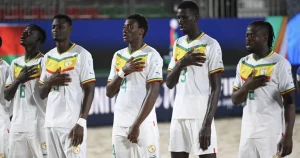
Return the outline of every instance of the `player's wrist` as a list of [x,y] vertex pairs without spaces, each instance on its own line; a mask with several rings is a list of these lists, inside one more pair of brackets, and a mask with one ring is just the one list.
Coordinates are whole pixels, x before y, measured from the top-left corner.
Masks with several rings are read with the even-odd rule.
[[122,78],[125,78],[125,71],[124,73],[123,69],[120,69],[118,73],[118,76]]
[[79,118],[77,122],[78,125],[82,127],[86,127],[86,119],[82,118]]

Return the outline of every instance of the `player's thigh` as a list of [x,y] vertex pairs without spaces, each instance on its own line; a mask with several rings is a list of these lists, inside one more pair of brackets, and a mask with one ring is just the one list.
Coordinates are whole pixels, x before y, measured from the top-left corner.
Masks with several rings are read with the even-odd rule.
[[272,156],[276,155],[277,151],[277,145],[279,142],[282,136],[281,135],[277,135],[279,136],[264,138],[258,139],[257,138],[255,142],[257,147],[258,152],[261,158],[262,157],[274,157]]
[[62,158],[66,158],[66,155],[64,151],[63,144],[65,144],[63,138],[67,136],[66,132],[60,132],[62,131],[58,128],[46,128],[46,134],[45,132],[46,138],[47,152],[48,158],[53,158],[57,157]]
[[2,122],[1,120],[0,123],[1,121],[0,128],[0,158],[1,156],[4,157],[8,157],[8,149],[9,143],[8,145],[9,141],[9,121],[5,122],[5,121]]
[[112,137],[112,157],[115,158],[134,158],[135,156],[135,151],[137,151],[137,145],[132,143],[127,139],[129,128],[113,126]]
[[13,132],[10,134],[9,145],[9,158],[17,158],[32,157],[31,150],[28,142],[26,138],[26,134],[28,133],[14,132]]
[[39,135],[38,132],[30,132],[26,134],[26,139],[29,144],[29,146],[32,152],[33,156],[38,158],[42,158],[44,154],[43,153],[43,148],[42,144],[43,145],[40,141]]
[[181,152],[190,153],[192,145],[191,139],[190,138],[190,134],[188,128],[185,123],[187,121],[185,120],[177,119],[173,119],[171,122],[170,131],[169,146],[168,148],[170,152]]
[[160,145],[159,141],[160,141],[159,131],[156,123],[150,123],[144,122],[140,127],[140,134],[138,139],[139,153],[140,157],[151,157],[160,158]]
[[217,137],[216,130],[214,122],[214,119],[212,122],[211,127],[210,144],[206,150],[204,151],[200,148],[199,135],[200,132],[202,127],[203,122],[204,121],[199,119],[196,119],[192,120],[188,120],[190,121],[185,123],[190,126],[189,131],[190,129],[190,133],[192,133],[191,139],[192,143],[192,147],[194,155],[204,155],[204,157],[214,157],[216,154],[218,149],[217,146]]
[[69,135],[70,131],[66,129],[62,137],[63,138],[65,143],[64,148],[64,153],[65,153],[67,158],[86,158],[86,142],[87,134],[87,130],[85,127],[84,130],[83,142],[79,145],[75,147],[72,144],[71,139],[69,139]]
[[47,150],[46,135],[46,129],[44,127],[40,127],[37,131],[38,139],[39,139],[39,143],[42,149],[43,155],[46,155],[47,154]]
[[254,139],[246,138],[242,138],[241,136],[240,140],[239,151],[238,155],[240,155],[237,157],[242,158],[260,158],[257,156],[259,156],[255,145],[255,141]]

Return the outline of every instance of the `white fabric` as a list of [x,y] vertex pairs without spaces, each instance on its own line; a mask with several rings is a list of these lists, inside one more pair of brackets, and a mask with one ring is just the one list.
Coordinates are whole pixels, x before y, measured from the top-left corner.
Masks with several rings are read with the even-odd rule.
[[158,129],[156,122],[150,123],[152,122],[146,122],[148,123],[143,123],[140,127],[140,134],[138,138],[138,143],[131,143],[129,139],[127,139],[127,137],[129,133],[129,127],[125,127],[113,126],[112,141],[113,154],[113,158],[160,158],[160,157],[159,134]]
[[289,62],[284,58],[276,53],[272,53],[267,57],[257,61],[253,59],[252,54],[249,55],[241,59],[237,67],[237,73],[236,79],[234,83],[234,89],[239,89],[246,82],[242,79],[241,75],[247,71],[249,71],[245,65],[251,65],[256,69],[262,71],[257,73],[263,73],[263,69],[270,73],[270,80],[266,86],[255,89],[253,93],[249,94],[246,101],[246,105],[243,110],[242,127],[241,136],[244,138],[258,138],[273,137],[285,132],[283,131],[285,130],[284,126],[283,100],[281,95],[285,94],[285,93],[295,89],[291,71],[291,66]]
[[8,158],[8,150],[9,152],[8,148],[9,144],[10,126],[10,121],[2,121],[4,120],[0,121],[0,158],[2,155],[2,158]]
[[209,75],[218,72],[224,71],[224,68],[222,58],[222,52],[219,43],[214,39],[207,35],[203,33],[203,36],[199,37],[193,41],[189,43],[187,41],[187,36],[184,36],[176,40],[173,47],[173,55],[167,71],[172,71],[176,64],[181,58],[187,52],[193,48],[198,49],[204,53],[206,57],[206,61],[202,67],[196,66],[188,66],[182,69],[178,82],[176,86],[176,95],[174,103],[173,110],[172,119],[203,119],[207,110],[208,99],[211,91],[211,87],[209,77]]
[[73,147],[72,144],[71,139],[67,138],[69,137],[70,129],[66,128],[55,128],[49,127],[51,128],[46,128],[47,149],[48,154],[48,158],[86,158],[86,148],[87,130],[85,126],[84,131],[84,135],[82,144],[78,145],[77,147]]
[[[146,96],[147,92],[147,83],[157,81],[162,83],[162,71],[163,61],[159,53],[153,48],[145,44],[141,49],[136,51],[132,54],[129,54],[128,49],[129,48],[125,48],[116,52],[113,57],[112,62],[110,74],[108,78],[108,82],[109,81],[113,80],[117,74],[117,65],[120,62],[125,62],[132,57],[140,57],[142,56],[146,58],[145,64],[145,68],[140,72],[135,72],[128,75],[124,78],[117,97],[115,105],[114,114],[114,126],[130,127],[135,120],[140,110]],[[151,122],[156,121],[156,117],[155,108],[154,106],[152,110],[144,122]],[[117,59],[121,60],[123,61],[117,61]]]
[[3,120],[8,121],[9,119],[9,111],[7,102],[4,98],[4,94],[6,79],[8,78],[9,72],[9,66],[5,61],[0,58],[0,120]]
[[[239,158],[273,158],[273,157],[277,152],[277,145],[279,142],[281,138],[281,135],[279,135],[274,137],[256,138],[245,138],[241,137],[239,151]],[[283,158],[287,158],[287,155],[286,157]]]
[[[81,46],[74,44],[68,51],[61,54],[57,53],[57,48],[50,50],[45,56],[43,62],[44,67],[41,75],[40,82],[42,84],[58,69],[58,65],[52,73],[50,68],[57,63],[61,68],[61,72],[65,74],[70,74],[71,82],[66,86],[53,87],[48,95],[47,110],[45,122],[45,127],[61,127],[71,129],[75,126],[79,117],[81,109],[84,93],[83,94],[82,84],[95,81],[95,76],[93,66],[93,60],[91,54]],[[59,61],[58,63],[53,62],[49,59],[54,59],[53,61]]]
[[211,129],[211,144],[208,148],[208,149],[204,151],[200,148],[199,137],[199,133],[201,129],[203,120],[195,119],[172,119],[171,124],[170,130],[170,134],[169,151],[174,152],[182,152],[191,153],[195,155],[201,155],[217,153],[218,149],[217,148],[217,138],[215,126],[214,121],[212,122]]

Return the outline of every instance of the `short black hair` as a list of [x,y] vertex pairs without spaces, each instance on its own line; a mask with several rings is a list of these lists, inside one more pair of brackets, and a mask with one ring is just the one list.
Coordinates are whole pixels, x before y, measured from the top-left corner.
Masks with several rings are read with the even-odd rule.
[[199,15],[199,8],[197,4],[195,2],[191,1],[184,1],[180,3],[178,7],[178,9],[188,9],[192,11],[195,15]]
[[27,26],[28,27],[32,27],[39,32],[40,38],[42,45],[46,40],[46,33],[44,29],[39,26],[35,24],[32,24]]
[[58,14],[54,16],[53,20],[56,19],[65,19],[70,26],[72,26],[72,19],[67,15],[62,14]]
[[144,33],[143,36],[144,38],[147,33],[148,29],[148,23],[146,19],[143,15],[139,14],[133,14],[131,15],[130,15],[126,18],[128,19],[132,19],[137,21],[139,28],[143,28],[144,29]]
[[272,25],[268,22],[264,21],[255,21],[253,22],[249,25],[253,25],[257,26],[262,27],[268,31],[266,31],[268,38],[268,46],[271,50],[275,37],[274,32]]

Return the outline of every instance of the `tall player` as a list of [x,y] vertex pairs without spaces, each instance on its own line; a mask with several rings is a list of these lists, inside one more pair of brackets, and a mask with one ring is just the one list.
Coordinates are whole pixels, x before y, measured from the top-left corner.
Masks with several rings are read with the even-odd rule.
[[45,56],[43,62],[44,66],[42,72],[40,80],[41,98],[45,98],[48,97],[47,105],[47,109],[45,121],[47,146],[49,158],[65,157],[66,158],[86,158],[86,140],[87,136],[86,125],[86,120],[94,97],[95,81],[95,76],[93,66],[93,60],[91,54],[84,48],[70,41],[70,36],[72,29],[72,19],[66,15],[59,14],[54,17],[52,24],[52,32],[53,38],[56,43],[56,47],[49,51]]
[[293,98],[295,89],[290,64],[284,57],[272,51],[272,45],[274,37],[273,29],[270,23],[262,21],[254,21],[247,27],[246,36],[246,48],[250,54],[240,60],[237,67],[236,79],[234,83],[232,98],[232,102],[236,105],[246,102],[243,112],[241,135],[239,154],[239,158],[272,158],[277,152],[283,157],[290,154],[292,150],[292,137],[295,118],[295,107]]
[[181,31],[186,35],[176,40],[173,47],[173,56],[169,65],[166,84],[171,89],[176,86],[176,95],[174,103],[170,132],[170,138],[169,151],[171,151],[172,158],[188,158],[190,152],[202,158],[215,158],[217,150],[217,139],[214,121],[214,117],[217,106],[221,85],[221,74],[224,70],[223,66],[221,49],[219,43],[214,39],[207,35],[199,29],[198,25],[199,15],[199,8],[193,1],[184,1],[178,6],[177,15]]
[[0,158],[8,158],[8,154],[9,138],[10,123],[9,116],[9,111],[6,100],[4,99],[4,95],[5,83],[7,78],[9,74],[9,64],[6,63],[1,57],[0,59],[0,101]]
[[39,50],[40,45],[46,41],[46,33],[42,28],[36,25],[29,25],[22,34],[20,43],[25,49],[25,55],[13,60],[11,64],[9,76],[6,82],[6,88],[4,92],[6,100],[11,101],[13,98],[13,115],[11,125],[11,132],[9,142],[9,158],[31,158],[33,157],[42,158],[45,153],[46,155],[45,134],[43,126],[45,118],[46,102],[41,99],[39,93],[39,80],[41,69],[41,62],[43,58],[43,54]]
[[114,112],[114,120],[112,137],[113,151],[114,157],[121,158],[134,158],[136,150],[138,153],[138,158],[149,158],[151,157],[160,158],[159,145],[159,135],[154,104],[159,94],[159,88],[162,81],[162,71],[163,61],[160,55],[156,50],[145,43],[143,39],[147,33],[148,27],[148,22],[142,15],[136,14],[132,14],[126,20],[123,29],[123,37],[125,42],[129,43],[128,47],[120,50],[115,53],[112,60],[111,70],[108,79],[108,83],[106,89],[106,95],[111,98],[117,95]]

